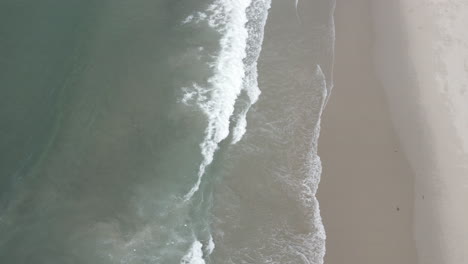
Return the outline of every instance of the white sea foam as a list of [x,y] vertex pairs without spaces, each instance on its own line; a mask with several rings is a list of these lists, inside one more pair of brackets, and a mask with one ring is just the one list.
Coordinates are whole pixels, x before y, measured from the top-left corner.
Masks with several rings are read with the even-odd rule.
[[298,11],[299,0],[295,0],[295,9],[296,17],[299,23],[301,23],[301,22]]
[[194,241],[191,247],[184,257],[182,258],[180,263],[183,264],[205,264],[205,262],[203,258],[203,253],[202,249],[203,245],[200,241],[196,240],[197,241]]
[[[222,34],[220,41],[220,51],[213,65],[214,73],[208,80],[206,88],[196,84],[189,88],[184,89],[185,93],[181,102],[187,103],[194,102],[203,112],[207,117],[208,121],[203,142],[200,145],[203,158],[198,170],[196,182],[184,197],[184,201],[188,201],[198,190],[207,166],[213,161],[214,154],[220,142],[228,137],[230,133],[230,122],[231,118],[237,121],[233,129],[233,143],[239,142],[246,130],[246,115],[249,108],[257,99],[260,93],[256,80],[256,62],[260,49],[268,5],[259,5],[264,9],[257,11],[264,14],[260,24],[249,25],[248,8],[257,1],[269,4],[266,0],[215,0],[204,13],[198,13],[185,19],[183,23],[206,21],[208,25],[212,27]],[[236,116],[235,111],[236,102],[242,91],[245,91],[249,101],[244,108]],[[249,42],[249,38],[256,40]],[[253,33],[258,34],[252,37]]]
[[264,35],[264,28],[267,18],[267,11],[270,7],[271,1],[258,1],[252,4],[247,10],[247,15],[249,22],[246,26],[248,31],[247,48],[247,58],[243,60],[246,74],[243,81],[243,91],[247,97],[244,103],[235,116],[236,123],[235,124],[232,131],[232,144],[234,144],[241,140],[246,131],[247,123],[247,114],[251,106],[256,103],[261,93],[258,84],[257,61],[260,53]]
[[320,213],[319,203],[316,197],[316,194],[320,180],[322,169],[320,158],[317,153],[318,147],[318,142],[320,131],[321,117],[329,95],[329,91],[327,85],[325,76],[319,64],[317,67],[314,76],[316,84],[321,87],[321,95],[314,97],[315,105],[320,105],[319,111],[317,115],[317,120],[313,127],[312,136],[309,145],[309,160],[305,164],[306,177],[302,180],[301,185],[300,198],[304,207],[310,209],[310,220],[316,231],[308,239],[315,249],[314,254],[310,258],[316,260],[312,263],[323,263],[323,259],[325,254],[325,245],[326,235],[325,230]]
[[209,255],[214,251],[215,245],[214,240],[213,242],[213,238],[210,234],[210,237],[208,243],[206,247],[206,254]]
[[[291,166],[287,163],[279,167],[275,168],[274,174],[284,185],[290,198],[296,200],[303,209],[301,210],[308,222],[307,223],[313,232],[297,234],[288,230],[288,225],[283,226],[272,237],[276,245],[280,245],[278,251],[269,263],[312,263],[319,264],[323,263],[323,258],[325,254],[325,243],[326,235],[320,214],[319,203],[316,197],[316,194],[320,180],[322,168],[320,159],[317,154],[318,140],[320,129],[321,116],[323,111],[328,94],[326,78],[320,66],[318,64],[311,85],[312,87],[307,91],[311,94],[301,94],[306,99],[300,98],[295,98],[288,101],[292,101],[296,104],[292,109],[297,113],[295,118],[288,120],[289,124],[291,128],[286,130],[287,135],[293,137],[294,130],[301,131],[301,137],[308,138],[308,142],[301,143],[301,145],[290,149],[285,150],[287,156],[300,160],[300,167]],[[301,259],[301,262],[294,261],[290,262],[277,262],[285,256],[294,256]],[[302,110],[298,113],[296,109]]]
[[236,123],[233,128],[232,133],[232,144],[236,144],[237,142],[241,140],[246,131],[247,123],[247,114],[250,108],[258,99],[261,92],[258,87],[257,76],[258,76],[257,71],[257,66],[256,61],[248,70],[247,74],[244,79],[243,88],[248,98],[248,100],[244,106],[235,117]]

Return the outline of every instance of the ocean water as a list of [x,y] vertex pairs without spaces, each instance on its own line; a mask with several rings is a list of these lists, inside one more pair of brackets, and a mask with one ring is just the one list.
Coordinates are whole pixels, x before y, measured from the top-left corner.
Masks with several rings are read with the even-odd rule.
[[321,165],[316,153],[321,114],[332,87],[333,31],[333,0],[302,1],[266,0],[43,0],[0,0],[0,263],[30,264],[106,263],[181,263],[186,264],[221,263],[322,263],[325,250],[325,234],[315,193],[320,179]]

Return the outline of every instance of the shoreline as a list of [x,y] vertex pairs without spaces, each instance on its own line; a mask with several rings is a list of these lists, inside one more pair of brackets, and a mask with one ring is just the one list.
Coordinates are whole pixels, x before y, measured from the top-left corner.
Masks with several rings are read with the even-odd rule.
[[327,235],[327,250],[324,263],[331,264],[345,263],[354,264],[376,263],[387,264],[417,264],[417,257],[413,234],[413,188],[414,174],[407,160],[394,127],[385,92],[375,71],[372,49],[374,43],[373,32],[373,12],[370,0],[337,1],[335,12],[336,37],[335,48],[334,83],[333,91],[322,118],[322,127],[319,142],[319,152],[323,165],[322,180],[317,193]]
[[[465,208],[468,203],[468,121],[468,35],[464,29],[468,21],[468,4],[458,0],[444,2],[427,0],[372,1],[367,0],[338,1],[335,14],[336,34],[335,87],[323,117],[319,151],[324,167],[318,196],[327,233],[326,264],[345,263],[389,263],[459,264],[468,259],[466,248],[468,241],[468,212]],[[389,206],[397,203],[398,219],[390,213]]]

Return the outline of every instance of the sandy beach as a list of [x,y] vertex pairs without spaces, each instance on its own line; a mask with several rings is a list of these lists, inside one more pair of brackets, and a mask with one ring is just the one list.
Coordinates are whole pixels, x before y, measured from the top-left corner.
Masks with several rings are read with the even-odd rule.
[[414,224],[414,234],[420,263],[467,263],[468,259],[468,211],[465,206],[468,202],[468,96],[467,92],[468,74],[468,35],[465,28],[468,23],[468,2],[458,0],[445,1],[423,0],[411,1],[405,0],[392,3],[388,1],[377,1],[373,4],[375,36],[375,65],[387,96],[393,122],[401,142],[415,175],[414,199],[415,203]]
[[460,1],[377,1],[354,0],[338,1],[335,12],[336,35],[335,87],[323,118],[319,149],[324,168],[318,195],[327,234],[327,251],[325,259],[326,264],[345,263],[466,263],[468,240],[468,210],[463,208],[468,202],[467,116],[466,91],[468,39],[462,25],[466,25],[468,5]]
[[406,160],[393,127],[384,92],[374,71],[372,57],[372,22],[370,1],[361,0],[337,1],[335,13],[336,37],[334,83],[332,94],[323,116],[321,135],[319,141],[319,154],[323,163],[322,181],[319,187],[318,195],[327,235],[327,251],[325,259],[326,264],[351,263],[377,263],[386,264],[395,263],[408,264],[416,263],[416,253],[412,235],[413,209],[413,174]]
[[468,0],[219,0],[185,1],[163,0],[62,1],[0,0],[0,264],[32,264],[68,263],[81,264],[149,263],[214,264],[468,264]]

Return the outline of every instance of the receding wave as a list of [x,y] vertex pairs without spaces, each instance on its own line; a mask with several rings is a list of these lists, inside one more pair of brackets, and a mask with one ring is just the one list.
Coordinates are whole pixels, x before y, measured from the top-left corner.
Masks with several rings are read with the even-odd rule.
[[[321,173],[321,162],[317,152],[317,144],[320,127],[320,117],[328,95],[326,77],[318,65],[309,83],[292,94],[289,89],[274,91],[274,104],[278,110],[261,117],[260,125],[256,119],[253,134],[241,142],[236,152],[222,161],[234,163],[233,167],[227,167],[227,172],[232,178],[224,180],[217,197],[215,237],[220,245],[218,251],[214,252],[216,260],[220,261],[228,255],[230,260],[220,263],[236,263],[295,264],[299,263],[316,264],[322,263],[325,252],[325,232],[316,195]],[[240,238],[235,234],[245,234]],[[239,176],[242,172],[247,176]]]

